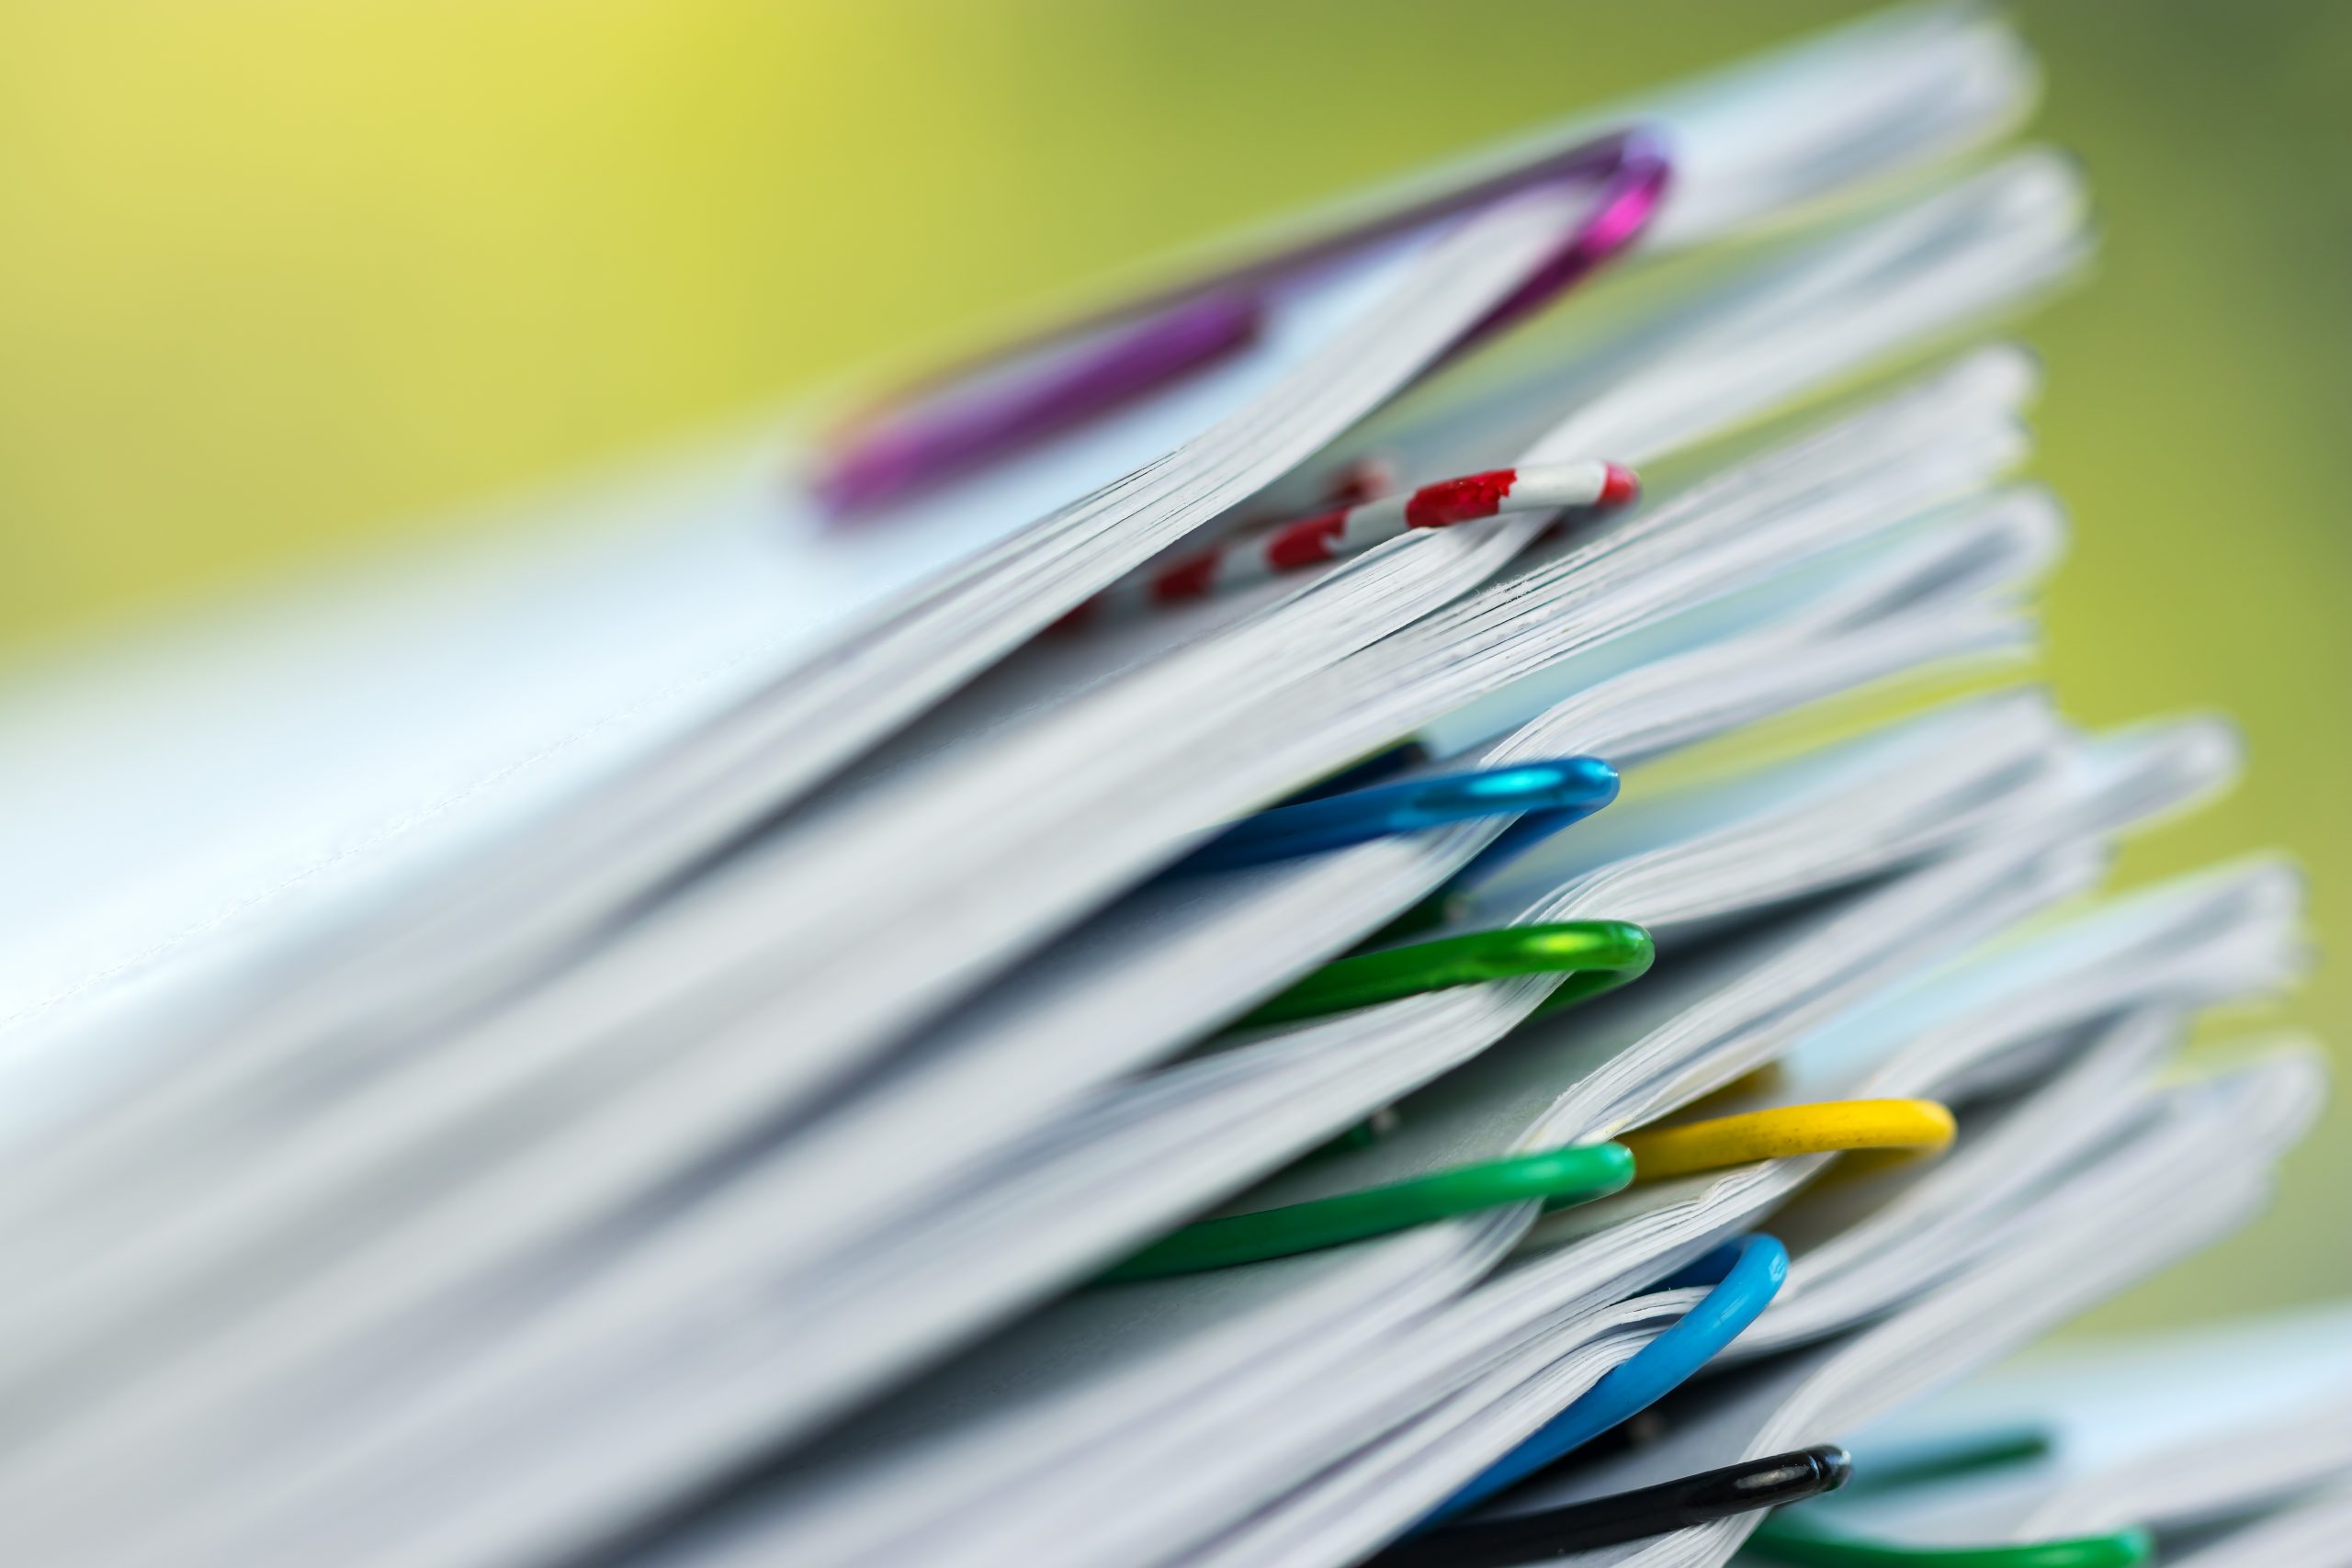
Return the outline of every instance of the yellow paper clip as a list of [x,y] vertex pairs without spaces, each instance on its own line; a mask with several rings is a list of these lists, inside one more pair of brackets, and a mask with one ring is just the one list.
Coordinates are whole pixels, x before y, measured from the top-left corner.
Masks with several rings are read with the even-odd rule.
[[1625,1134],[1618,1140],[1634,1153],[1637,1181],[1660,1179],[1759,1161],[1821,1153],[1870,1149],[1940,1147],[1950,1143],[1957,1132],[1954,1117],[1943,1104],[1925,1100],[1891,1099],[1835,1101],[1781,1107]]

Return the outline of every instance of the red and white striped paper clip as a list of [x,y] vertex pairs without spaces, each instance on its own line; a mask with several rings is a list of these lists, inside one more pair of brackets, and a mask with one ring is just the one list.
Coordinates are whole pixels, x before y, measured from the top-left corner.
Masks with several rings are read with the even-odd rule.
[[1188,603],[1356,554],[1414,530],[1440,528],[1509,513],[1614,509],[1636,500],[1640,484],[1633,470],[1613,462],[1589,460],[1496,469],[1453,478],[1250,532],[1168,562],[1153,564],[1113,584],[1063,618],[1064,628],[1085,626],[1107,615]]

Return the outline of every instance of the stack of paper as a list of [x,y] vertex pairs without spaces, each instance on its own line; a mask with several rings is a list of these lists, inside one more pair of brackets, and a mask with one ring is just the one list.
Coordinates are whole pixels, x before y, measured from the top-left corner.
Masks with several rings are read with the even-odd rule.
[[[2030,682],[2037,589],[2064,550],[2056,502],[2017,479],[2036,366],[1979,335],[2070,276],[2088,247],[2078,175],[2046,150],[1995,150],[2030,101],[2030,63],[1996,20],[1905,11],[1250,239],[1172,289],[839,418],[801,418],[563,498],[472,558],[315,600],[21,699],[4,722],[54,763],[8,784],[42,825],[6,985],[15,1035],[0,1226],[0,1529],[24,1561],[63,1568],[551,1568],[557,1564],[1347,1564],[1374,1554],[1521,1562],[1578,1550],[1621,1494],[1847,1437],[2249,1219],[2322,1091],[2312,1053],[2273,1042],[2184,1076],[2170,1066],[2197,1010],[2273,994],[2301,968],[2299,884],[2268,859],[2101,897],[2115,844],[2230,784],[2236,747],[2211,717],[2085,733]],[[1951,1542],[2234,1520],[2195,1562],[2321,1561],[2352,1460],[2332,1438],[2282,1494],[2274,1465],[2137,1456],[1984,1495],[1934,1486],[1838,1516]],[[1661,1563],[1724,1562],[1762,1516],[1717,1499],[1604,1549]],[[187,710],[212,716],[149,817],[157,742]]]

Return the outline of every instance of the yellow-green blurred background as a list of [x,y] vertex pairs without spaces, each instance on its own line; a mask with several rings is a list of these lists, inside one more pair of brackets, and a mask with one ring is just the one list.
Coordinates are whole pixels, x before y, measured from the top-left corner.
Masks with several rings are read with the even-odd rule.
[[[457,504],[769,403],[800,384],[974,325],[1167,248],[1860,12],[1834,0],[1685,3],[965,0],[0,0],[0,669],[257,578],[439,522]],[[2255,771],[2230,804],[2132,852],[2133,880],[2263,842],[2290,845],[2309,863],[2321,936],[2351,934],[2352,543],[2340,510],[2352,487],[2352,5],[2027,5],[2019,15],[2050,77],[2040,130],[2086,160],[2108,235],[2098,276],[2032,323],[2050,368],[2040,468],[2073,505],[2079,538],[2051,604],[2053,678],[2069,710],[2094,723],[2194,705],[2231,710],[2250,733]],[[2093,1324],[2161,1322],[2352,1290],[2352,1089],[2291,1165],[2282,1202],[2257,1229],[2107,1309]],[[2292,1010],[2352,1067],[2352,984],[2327,968]]]

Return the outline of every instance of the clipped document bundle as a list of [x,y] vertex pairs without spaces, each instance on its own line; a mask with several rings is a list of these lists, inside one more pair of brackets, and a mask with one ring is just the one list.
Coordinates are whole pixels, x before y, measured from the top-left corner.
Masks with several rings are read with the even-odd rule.
[[[2050,150],[2003,145],[2030,107],[2032,64],[1998,20],[1940,7],[1899,12],[1243,238],[1079,321],[848,407],[799,415],[560,497],[440,571],[319,592],[328,605],[105,671],[0,721],[61,761],[24,789],[76,874],[1,970],[16,1089],[0,1127],[0,1540],[43,1568],[1311,1568],[1540,1562],[2093,1565],[2352,1562],[2352,1416],[2295,1370],[2352,1361],[2340,1315],[2202,1352],[2214,1415],[2163,1346],[2164,1422],[2138,1418],[2128,1356],[2003,1363],[2068,1316],[2248,1223],[2325,1089],[2318,1054],[2271,1035],[2182,1061],[2198,1014],[2276,997],[2304,966],[2297,875],[2266,856],[2120,893],[2104,886],[2118,846],[2229,787],[2239,756],[2221,717],[2083,728],[2036,682],[2037,598],[2068,529],[2055,497],[2019,478],[2039,367],[1996,333],[2077,269],[2091,247],[2079,172]],[[62,771],[125,767],[194,689],[221,716],[168,818],[128,832],[124,801]],[[254,777],[250,757],[292,746],[331,760]],[[2223,1400],[2254,1364],[2277,1401]]]

